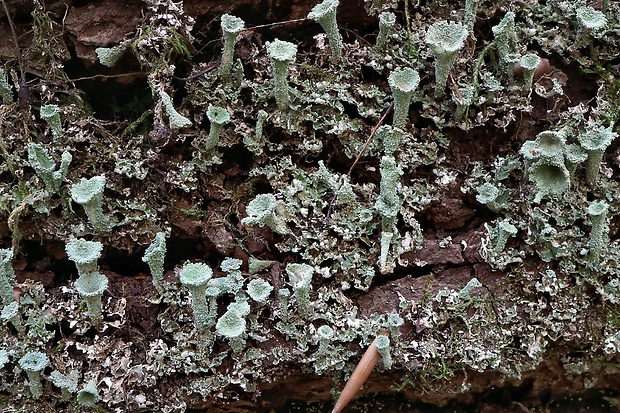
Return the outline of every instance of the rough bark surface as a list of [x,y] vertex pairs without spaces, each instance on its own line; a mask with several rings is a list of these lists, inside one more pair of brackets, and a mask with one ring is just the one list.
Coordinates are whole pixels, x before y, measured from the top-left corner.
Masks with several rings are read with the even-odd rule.
[[[5,261],[1,269],[20,308],[13,313],[9,300],[2,301],[0,336],[0,411],[82,412],[87,382],[96,383],[98,412],[327,412],[368,345],[378,334],[390,335],[391,368],[381,361],[347,411],[608,412],[619,411],[620,281],[618,154],[620,7],[616,2],[563,3],[529,1],[477,2],[476,22],[457,55],[444,91],[435,92],[435,55],[424,36],[433,22],[466,20],[462,1],[342,1],[336,14],[344,45],[342,59],[334,60],[322,27],[307,16],[317,3],[305,0],[169,1],[6,1],[7,16],[0,19],[0,59],[5,83],[0,110],[0,241]],[[74,238],[103,244],[96,270],[110,280],[102,298],[103,324],[93,323],[75,284],[79,274],[65,247]],[[187,261],[207,263],[214,271],[208,305],[213,325],[201,333],[195,329],[189,290],[179,282],[179,271]],[[407,66],[420,75],[404,131],[387,128],[392,121],[390,74]],[[290,104],[279,107],[272,92],[272,62],[265,46],[277,38],[297,45],[297,55],[288,70]],[[514,11],[515,56],[533,53],[544,58],[530,88],[522,73],[503,55],[498,29]],[[73,193],[83,179],[105,175],[104,223],[98,226]],[[222,53],[221,15],[239,16],[246,23],[236,40],[233,69],[228,82],[217,73]],[[42,398],[34,400],[20,358],[33,350],[47,354]],[[159,231],[165,235],[164,284],[158,292],[143,256]],[[609,137],[595,183],[586,184],[586,137],[595,132]],[[50,156],[60,189],[55,193],[27,151],[35,143]],[[375,48],[380,12],[393,12],[396,19],[383,49]],[[215,105],[231,115],[213,149],[208,149],[216,122],[208,112]],[[601,223],[602,248],[593,237],[596,219],[587,207],[603,202],[608,210]],[[272,289],[267,300],[257,299],[247,286],[255,279]],[[558,132],[559,152],[547,155],[543,131]],[[585,13],[606,20],[602,28],[588,29],[580,18]],[[251,206],[260,194],[273,194],[272,209]],[[239,319],[244,332],[233,338],[223,323]],[[42,112],[58,106],[61,131]],[[75,377],[75,386],[62,390],[57,376]],[[60,176],[62,153],[73,155],[66,174]],[[311,271],[308,289],[303,286],[301,269]],[[319,335],[320,326],[330,326],[330,337]]]

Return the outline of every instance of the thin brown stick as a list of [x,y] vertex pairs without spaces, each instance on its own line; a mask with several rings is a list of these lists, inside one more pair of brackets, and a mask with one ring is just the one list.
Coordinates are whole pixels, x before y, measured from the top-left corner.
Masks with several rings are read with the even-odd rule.
[[20,48],[18,39],[16,31],[13,20],[10,15],[7,5],[6,6],[5,0],[1,0],[12,34],[13,39],[15,44],[17,54],[20,73],[20,83],[18,91],[18,95],[21,108],[27,109],[30,104],[30,92],[26,80],[24,59]]
[[[353,170],[356,165],[363,155],[375,134],[378,129],[383,123],[383,122],[393,107],[393,102],[386,110],[381,118],[373,128],[363,147],[362,148],[350,168],[347,174],[347,178],[351,179],[350,178]],[[334,203],[338,195],[338,194],[345,181],[341,182],[329,204],[329,207],[326,216],[326,223],[328,223],[330,218]]]

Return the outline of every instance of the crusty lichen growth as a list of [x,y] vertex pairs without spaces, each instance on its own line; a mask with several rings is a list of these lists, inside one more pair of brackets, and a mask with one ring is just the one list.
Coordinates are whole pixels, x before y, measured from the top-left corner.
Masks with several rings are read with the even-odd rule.
[[[36,44],[24,55],[41,57],[49,70],[44,79],[29,78],[35,109],[56,101],[62,113],[60,136],[46,137],[47,124],[38,111],[19,111],[5,89],[0,146],[0,214],[14,240],[16,267],[22,280],[36,270],[62,269],[63,253],[55,245],[58,239],[82,238],[105,245],[103,272],[109,277],[99,332],[86,323],[81,293],[99,293],[105,282],[86,287],[56,272],[51,282],[6,283],[1,300],[6,318],[0,327],[0,391],[8,411],[34,411],[35,403],[18,361],[30,351],[42,351],[50,361],[43,375],[77,372],[82,401],[109,410],[179,411],[257,396],[263,382],[279,382],[299,372],[331,377],[338,387],[376,335],[390,334],[381,344],[390,373],[406,376],[402,384],[437,392],[471,385],[461,372],[499,372],[517,378],[547,360],[560,361],[557,351],[567,351],[562,361],[572,371],[591,369],[592,386],[598,378],[594,357],[613,358],[620,352],[618,238],[615,220],[620,192],[613,155],[603,135],[593,136],[606,145],[592,149],[584,139],[598,132],[618,133],[618,81],[613,67],[620,41],[613,33],[620,6],[610,1],[592,50],[572,48],[579,41],[580,4],[506,4],[501,11],[483,2],[468,2],[465,22],[459,23],[462,11],[439,10],[437,2],[423,2],[403,17],[398,2],[365,2],[371,16],[392,10],[397,17],[380,52],[365,40],[367,32],[328,45],[340,53],[336,71],[319,50],[327,46],[326,37],[287,39],[302,50],[286,71],[283,105],[274,96],[270,53],[253,31],[241,36],[243,65],[232,65],[240,82],[223,82],[214,65],[201,64],[203,45],[195,33],[217,33],[218,27],[196,26],[180,2],[146,1],[131,49],[149,80],[139,87],[152,89],[134,106],[108,113],[84,107],[93,97],[78,79],[70,83],[62,70],[62,48],[48,47],[63,38],[61,21],[36,8]],[[183,277],[154,292],[149,279],[132,272],[148,271],[112,261],[118,252],[140,251],[165,231],[178,269],[185,260],[206,262],[215,269],[194,302],[181,282],[194,286],[193,277]],[[528,50],[549,58],[556,67],[538,77],[529,97],[518,85],[508,84],[517,58],[528,71],[536,65]],[[209,107],[216,107],[227,122],[225,133],[209,138]],[[161,241],[147,252],[160,287],[164,250]],[[435,48],[441,44],[455,53],[444,58],[447,69],[433,77]],[[65,407],[61,389],[47,382],[40,400]],[[414,93],[391,116],[392,88]],[[81,194],[82,178],[95,176],[94,187],[106,193]],[[473,38],[489,22],[504,22],[492,36]],[[456,41],[424,35],[443,27],[455,34]],[[86,206],[87,222],[78,203],[99,199],[106,208]],[[44,168],[28,162],[28,143]],[[16,316],[24,322],[22,332],[5,322]],[[65,151],[74,157],[63,164],[51,162]],[[584,161],[589,150],[596,150],[593,163]],[[15,58],[2,62],[12,73]],[[464,216],[444,220],[454,210]],[[38,258],[45,248],[53,258]],[[575,67],[588,73],[574,77]],[[556,185],[544,185],[550,174]],[[275,40],[276,31],[263,34]]]

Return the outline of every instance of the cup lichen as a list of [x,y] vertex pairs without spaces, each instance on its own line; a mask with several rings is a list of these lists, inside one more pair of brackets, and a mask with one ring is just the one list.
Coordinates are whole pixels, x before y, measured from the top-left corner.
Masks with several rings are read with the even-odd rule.
[[342,47],[343,49],[342,37],[338,29],[337,18],[336,19],[337,8],[339,4],[339,0],[325,0],[321,3],[316,5],[307,16],[307,18],[312,19],[319,23],[324,30],[327,36],[331,50],[332,62],[338,62],[342,57]]
[[182,285],[186,286],[189,290],[191,294],[191,305],[194,317],[196,329],[200,332],[205,332],[211,327],[210,320],[210,314],[208,304],[206,298],[206,292],[207,286],[213,275],[213,270],[207,264],[201,263],[186,263],[181,269],[179,273],[179,279]]
[[25,354],[19,361],[19,365],[26,373],[28,377],[29,387],[33,398],[38,399],[43,395],[43,389],[41,381],[41,372],[48,366],[48,358],[46,354],[38,351],[32,351]]
[[460,23],[449,21],[440,21],[432,24],[428,29],[424,39],[425,43],[428,44],[435,56],[435,96],[442,96],[447,82],[448,76],[455,62],[458,52],[464,47],[468,32],[467,28]]
[[277,104],[280,109],[285,109],[288,105],[290,101],[290,92],[287,78],[289,66],[295,59],[297,51],[297,46],[292,43],[276,39],[272,42],[266,42],[266,48],[271,62],[273,73],[274,91],[274,95]]

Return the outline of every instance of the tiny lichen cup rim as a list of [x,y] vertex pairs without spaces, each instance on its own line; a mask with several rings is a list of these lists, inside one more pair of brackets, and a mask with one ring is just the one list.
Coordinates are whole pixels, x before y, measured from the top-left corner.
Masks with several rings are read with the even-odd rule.
[[78,264],[83,264],[91,262],[100,258],[103,247],[101,243],[94,241],[89,241],[82,239],[73,239],[67,243],[65,248],[68,258]]
[[218,106],[210,105],[207,111],[207,116],[210,122],[221,125],[227,124],[230,120],[230,115],[226,109]]
[[390,87],[395,88],[399,91],[405,93],[409,93],[415,90],[419,84],[420,78],[418,72],[413,69],[409,68],[404,68],[395,70],[389,75],[388,80]]
[[179,278],[182,284],[191,287],[198,287],[205,286],[212,277],[213,273],[212,269],[206,264],[202,263],[188,263],[183,266],[179,274]]
[[324,0],[324,1],[314,6],[310,13],[309,13],[307,17],[316,21],[320,20],[324,18],[331,13],[335,12],[339,4],[339,0]]
[[464,42],[469,33],[466,27],[459,23],[448,21],[440,21],[433,24],[429,27],[425,36],[425,42],[431,46],[435,52],[446,53],[455,53],[464,46]]
[[233,34],[237,34],[244,30],[245,26],[245,22],[240,18],[229,14],[225,14],[221,16],[221,26],[223,31],[227,33]]
[[93,200],[93,199],[104,191],[106,181],[105,176],[101,175],[99,176],[95,176],[89,179],[83,178],[77,183],[72,186],[70,190],[71,196],[74,201],[80,204],[85,204]]
[[45,368],[48,364],[48,360],[47,355],[41,352],[36,351],[25,354],[19,361],[19,364],[21,368],[27,371],[35,372],[39,372]]
[[270,58],[277,61],[286,62],[286,61],[290,62],[294,60],[296,56],[298,50],[297,45],[290,42],[279,40],[281,39],[275,39],[274,41],[266,43],[266,48]]

